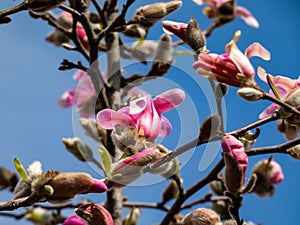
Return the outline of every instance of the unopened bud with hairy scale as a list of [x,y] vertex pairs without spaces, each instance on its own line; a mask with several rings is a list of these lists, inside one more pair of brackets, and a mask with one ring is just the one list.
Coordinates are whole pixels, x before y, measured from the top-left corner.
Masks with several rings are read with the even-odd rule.
[[291,155],[292,158],[299,160],[300,158],[300,144],[297,145],[288,149],[287,148],[287,152]]
[[220,225],[223,223],[221,223],[219,215],[217,213],[210,209],[203,208],[199,208],[195,210],[194,210],[186,215],[182,220],[181,223],[183,225]]
[[68,151],[73,155],[79,160],[85,162],[92,161],[93,159],[93,153],[90,147],[80,140],[79,138],[75,137],[73,138],[63,138],[62,141]]
[[207,53],[206,46],[206,39],[204,35],[200,29],[198,24],[196,20],[193,18],[191,18],[187,26],[186,35],[186,41],[189,46],[198,54],[203,53]]
[[255,102],[260,100],[264,97],[264,93],[263,92],[258,90],[254,88],[249,87],[245,87],[240,89],[239,88],[238,92],[237,92],[239,96],[248,101],[250,101]]
[[148,5],[138,8],[135,15],[133,19],[135,21],[142,26],[146,28],[148,28],[170,13],[181,7],[182,3],[182,1],[172,1],[168,2],[161,2]]
[[33,13],[38,14],[42,14],[49,10],[59,7],[65,0],[26,0],[14,7],[7,10],[2,11],[0,14],[0,18],[6,18],[6,16],[22,11],[27,10],[31,11]]
[[281,166],[277,162],[273,161],[272,157],[267,160],[262,160],[257,163],[254,167],[252,173],[257,175],[257,179],[256,184],[253,190],[254,193],[261,197],[268,197],[273,195],[275,190],[273,185],[279,184],[284,179],[284,175],[282,171]]

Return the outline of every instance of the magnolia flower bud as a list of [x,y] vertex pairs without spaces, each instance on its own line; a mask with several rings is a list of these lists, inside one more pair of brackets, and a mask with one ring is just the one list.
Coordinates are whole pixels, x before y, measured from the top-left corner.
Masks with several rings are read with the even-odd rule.
[[186,41],[189,46],[198,54],[207,52],[206,47],[206,39],[202,32],[201,31],[197,22],[193,17],[189,22],[187,26],[186,37]]
[[[98,204],[86,204],[88,205],[83,205],[76,209],[75,208],[75,213],[87,221],[89,221],[88,225],[114,225],[114,222],[110,213],[102,206]],[[63,225],[67,225],[69,224],[65,224]]]
[[60,203],[70,199],[74,197],[78,194],[91,193],[101,193],[106,191],[107,189],[106,185],[102,181],[92,178],[89,174],[85,173],[61,172],[63,173],[59,173],[53,178],[48,183],[54,190],[53,194],[46,199],[52,203]]
[[199,208],[195,210],[194,210],[186,215],[182,220],[181,223],[183,225],[217,225],[222,224],[220,220],[220,219],[219,215],[212,210],[210,209],[203,208]]
[[49,211],[43,208],[39,207],[36,207],[38,208],[34,208],[31,212],[31,209],[24,217],[25,219],[31,221],[36,225],[43,225],[54,224],[55,218],[53,214]]
[[188,24],[184,23],[177,22],[173,21],[165,20],[166,21],[162,21],[163,29],[167,34],[171,35],[175,35],[177,36],[185,42],[186,42],[186,38],[187,28]]
[[137,24],[131,24],[133,25],[128,25],[124,31],[123,30],[123,34],[129,37],[136,38],[144,38],[146,36],[147,32],[147,30],[143,27]]
[[163,192],[162,195],[162,204],[164,204],[169,201],[177,197],[177,196],[179,192],[178,186],[174,180],[172,180]]
[[228,191],[232,193],[236,193],[240,190],[244,183],[246,169],[248,165],[248,156],[246,155],[243,143],[231,135],[227,135],[223,137],[222,144],[223,151],[225,164],[225,185]]
[[156,62],[170,63],[172,60],[172,51],[173,51],[171,39],[170,35],[166,34],[164,34],[160,37],[160,41],[158,45],[154,54],[153,61]]
[[0,167],[0,189],[9,188],[11,192],[12,190],[13,192],[14,188],[18,182],[18,178],[16,174],[9,170],[3,167]]
[[49,10],[56,8],[66,0],[25,0],[25,1],[29,9],[35,13],[42,13]]
[[79,138],[75,137],[73,138],[63,138],[62,141],[64,144],[67,150],[72,154],[79,160],[85,162],[92,161],[93,159],[93,153],[89,146],[82,142]]
[[[282,119],[286,120],[287,122],[291,124],[300,126],[300,116],[291,112],[287,110],[283,107],[280,107],[278,111]],[[285,103],[297,109],[300,109],[300,88],[298,88],[291,93],[289,93],[289,96],[285,99],[284,103]]]
[[181,7],[182,3],[182,1],[172,1],[168,2],[161,2],[148,5],[138,8],[136,12],[133,20],[137,21],[138,23],[144,27],[148,28],[170,13]]
[[122,186],[130,183],[139,178],[143,173],[142,168],[147,165],[151,162],[156,159],[159,153],[157,150],[144,150],[146,151],[139,152],[132,156],[121,160],[114,165],[112,169],[111,176],[112,174],[112,181]]
[[239,89],[237,93],[238,93],[239,96],[248,101],[250,101],[254,102],[260,100],[264,97],[264,94],[260,91],[256,89],[249,87],[246,87]]
[[141,214],[141,212],[140,208],[133,208],[130,214],[127,215],[124,219],[122,223],[124,225],[136,225],[138,224],[138,220]]
[[300,146],[299,144],[291,148],[287,149],[287,151],[291,156],[292,157],[295,159],[299,160],[300,158]]
[[254,167],[252,171],[252,173],[256,174],[257,175],[257,179],[256,184],[253,190],[258,196],[263,197],[268,197],[273,195],[274,193],[274,185],[279,183],[284,179],[284,175],[282,171],[281,166],[271,158],[268,160],[263,160],[258,162]]
[[86,221],[77,215],[73,215],[69,217],[63,222],[63,224],[61,225],[88,225]]
[[289,140],[291,140],[297,138],[300,132],[300,127],[298,126],[293,125],[289,123],[285,120],[278,120],[277,127],[278,131],[279,131],[284,134],[285,138]]

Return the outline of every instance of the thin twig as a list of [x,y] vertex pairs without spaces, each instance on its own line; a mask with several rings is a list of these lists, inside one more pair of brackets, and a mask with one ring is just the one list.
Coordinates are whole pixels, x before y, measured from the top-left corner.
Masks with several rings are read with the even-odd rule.
[[254,122],[244,127],[234,131],[227,133],[227,134],[231,135],[238,136],[250,130],[265,124],[273,121],[278,119],[276,114],[273,115],[268,117]]
[[124,202],[123,205],[125,207],[130,207],[147,208],[157,209],[159,210],[166,211],[166,213],[169,209],[169,208],[158,203],[144,202]]

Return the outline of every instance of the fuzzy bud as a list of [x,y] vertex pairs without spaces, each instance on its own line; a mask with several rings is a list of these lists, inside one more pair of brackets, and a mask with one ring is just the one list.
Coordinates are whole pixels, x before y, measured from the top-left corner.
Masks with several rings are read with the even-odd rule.
[[168,2],[161,2],[148,5],[138,8],[135,15],[133,20],[135,20],[142,26],[148,28],[150,27],[164,17],[177,9],[182,6],[182,1],[172,1]]
[[219,215],[212,210],[210,209],[203,208],[199,208],[195,210],[194,210],[186,215],[182,220],[181,223],[183,225],[218,225],[222,224],[220,220],[220,219]]
[[141,214],[141,212],[140,208],[133,208],[131,211],[131,213],[127,215],[124,219],[122,224],[125,225],[136,225],[138,224],[138,220]]
[[248,156],[246,155],[243,143],[231,135],[227,135],[223,137],[222,144],[223,151],[225,164],[225,185],[228,191],[232,193],[236,193],[240,190],[244,183],[246,173],[246,169],[248,165]]
[[[284,119],[289,123],[291,124],[300,126],[300,116],[291,112],[287,110],[283,107],[279,107],[281,108],[278,111],[278,112],[283,120]],[[300,109],[300,88],[298,88],[291,93],[289,95],[285,100],[284,103],[285,103],[297,109]]]
[[287,149],[287,152],[290,154],[292,158],[299,160],[300,158],[300,145],[297,145],[291,148]]
[[187,26],[186,37],[186,41],[189,46],[198,54],[207,52],[206,47],[206,39],[199,27],[198,23],[197,22],[193,17],[189,22]]
[[158,45],[154,54],[153,61],[156,62],[171,63],[172,61],[172,52],[173,50],[172,45],[172,41],[170,35],[166,34],[164,34],[160,37],[160,41]]
[[124,31],[123,30],[123,34],[129,37],[134,38],[144,38],[146,36],[147,32],[147,30],[143,27],[137,24],[131,24],[133,25],[128,25]]
[[177,197],[178,193],[179,193],[178,186],[174,180],[172,180],[163,192],[162,195],[162,202],[163,204]]
[[30,10],[35,13],[39,14],[40,13],[44,13],[46,11],[56,8],[66,0],[25,0],[26,3],[29,9]]
[[63,138],[62,141],[68,151],[72,154],[79,160],[84,162],[93,160],[93,153],[89,146],[82,142],[79,138],[75,137],[73,138]]
[[248,101],[254,102],[260,100],[264,97],[264,94],[260,91],[256,89],[249,87],[245,87],[240,89],[239,89],[237,93],[238,93],[239,96]]
[[98,193],[105,192],[107,189],[106,185],[102,181],[92,178],[89,174],[85,173],[62,172],[57,175],[53,178],[48,183],[54,190],[53,194],[46,199],[50,202],[59,203],[64,200],[68,200],[74,197],[78,194],[91,193]]
[[44,225],[53,224],[55,220],[55,218],[53,214],[49,211],[43,208],[39,207],[38,207],[31,210],[23,217],[27,220],[32,222],[36,225]]
[[137,179],[143,174],[142,169],[143,167],[147,165],[154,160],[157,159],[159,152],[156,150],[144,150],[146,151],[139,152],[132,156],[121,160],[115,164],[112,170],[111,174],[113,178],[113,182],[120,184],[121,186],[126,185],[132,182]]
[[86,204],[88,205],[83,205],[76,209],[75,208],[75,213],[86,220],[87,221],[89,221],[88,225],[114,225],[114,222],[110,213],[102,206],[98,204]]
[[268,197],[273,195],[274,193],[274,185],[279,183],[284,179],[284,175],[282,171],[281,166],[271,158],[268,160],[263,160],[258,162],[254,167],[252,173],[257,175],[257,179],[256,184],[253,190],[258,196],[263,197]]
[[0,189],[8,188],[12,191],[18,182],[18,178],[16,174],[13,172],[3,167],[0,167]]
[[284,134],[285,138],[289,140],[291,140],[297,138],[300,132],[300,127],[298,126],[293,125],[289,123],[285,120],[278,120],[277,127],[278,131],[279,131]]

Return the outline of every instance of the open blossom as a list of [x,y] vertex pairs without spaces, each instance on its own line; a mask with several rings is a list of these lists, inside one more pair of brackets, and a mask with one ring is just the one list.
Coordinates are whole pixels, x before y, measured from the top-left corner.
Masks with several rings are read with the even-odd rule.
[[81,114],[82,116],[87,117],[92,116],[94,112],[93,111],[92,107],[88,107],[90,101],[93,101],[96,96],[96,92],[90,78],[87,74],[86,72],[79,70],[74,74],[73,79],[79,81],[79,85],[75,88],[71,90],[68,90],[62,94],[59,100],[59,105],[64,108],[70,107],[74,105],[78,106],[77,107],[77,109]]
[[[210,18],[214,18],[216,20],[223,19],[226,15],[226,20],[228,17],[228,12],[223,14],[222,10],[220,10],[220,7],[225,6],[223,5],[231,1],[229,0],[193,0],[196,4],[201,5],[202,5],[206,3],[210,5],[204,9],[204,13]],[[234,8],[232,14],[232,16],[227,20],[232,20],[237,16],[241,17],[248,25],[257,28],[259,27],[259,23],[251,13],[250,11],[243,7],[239,6],[233,6]]]
[[119,109],[121,110],[116,111],[109,109],[105,109],[101,111],[97,114],[97,119],[99,124],[105,129],[114,130],[117,125],[122,127],[126,127],[131,126],[136,128],[140,136],[145,136],[149,140],[154,141],[157,136],[164,136],[168,135],[172,128],[171,124],[168,119],[161,114],[174,108],[178,105],[184,100],[185,96],[184,92],[179,89],[172,89],[161,94],[153,99],[149,96],[145,96],[134,100],[130,102],[130,106]]
[[[272,81],[276,87],[280,95],[281,99],[286,99],[298,90],[299,90],[300,84],[300,77],[297,79],[291,79],[287,77],[281,76],[273,76],[269,74],[268,74]],[[273,103],[260,114],[258,118],[263,119],[275,113],[275,111],[279,109],[279,107],[277,104]],[[267,74],[265,70],[259,66],[258,70],[258,74],[261,80],[262,80],[267,83]],[[270,89],[270,94],[274,96],[273,92]]]
[[225,49],[226,53],[222,54],[211,53],[209,54],[199,54],[198,59],[192,66],[196,69],[197,73],[203,76],[212,78],[220,82],[228,84],[234,86],[238,87],[245,86],[254,86],[254,81],[255,71],[249,60],[249,58],[253,56],[257,56],[265,60],[270,60],[270,54],[263,46],[256,42],[250,45],[246,50],[244,54],[240,51],[236,43],[239,39],[241,35],[241,31],[237,31],[235,34],[233,39],[226,45]]
[[[283,107],[279,107],[277,104],[273,103],[264,110],[259,116],[260,119],[263,119],[274,114],[277,110],[280,115],[280,119],[277,126],[278,130],[283,133],[286,138],[290,140],[295,138],[299,135],[300,131],[300,120],[299,116],[290,112],[285,110]],[[292,106],[299,110],[300,107],[300,77],[297,79],[291,79],[287,77],[281,76],[273,76],[269,74],[268,75],[276,87],[280,96],[281,100],[287,104]],[[261,80],[267,82],[267,74],[265,70],[260,67],[258,69],[258,74]],[[274,96],[274,93],[270,89],[270,95]]]

